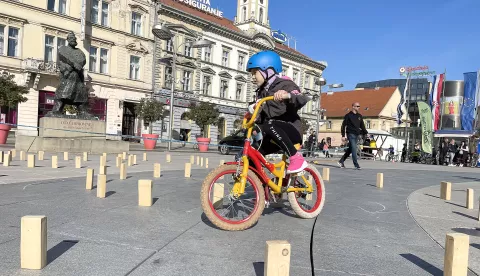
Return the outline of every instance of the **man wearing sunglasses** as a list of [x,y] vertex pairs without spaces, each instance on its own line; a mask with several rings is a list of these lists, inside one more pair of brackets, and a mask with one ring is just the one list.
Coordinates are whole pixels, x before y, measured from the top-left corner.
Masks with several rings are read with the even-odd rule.
[[348,140],[348,148],[347,150],[338,163],[341,168],[345,168],[344,161],[352,154],[353,163],[356,169],[361,169],[358,163],[357,158],[357,139],[359,135],[364,135],[368,134],[367,130],[366,130],[362,115],[359,113],[360,105],[358,102],[352,103],[352,111],[346,114],[342,123],[341,129],[342,141],[344,142]]

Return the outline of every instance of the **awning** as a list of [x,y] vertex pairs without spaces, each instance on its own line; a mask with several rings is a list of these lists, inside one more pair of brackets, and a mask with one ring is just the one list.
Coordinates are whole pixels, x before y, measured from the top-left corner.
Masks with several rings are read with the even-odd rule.
[[439,130],[434,133],[434,137],[455,137],[466,138],[470,137],[474,135],[474,131],[456,130]]
[[388,132],[383,130],[367,129],[366,129],[368,133],[368,135],[377,135],[388,136],[392,136],[392,134]]

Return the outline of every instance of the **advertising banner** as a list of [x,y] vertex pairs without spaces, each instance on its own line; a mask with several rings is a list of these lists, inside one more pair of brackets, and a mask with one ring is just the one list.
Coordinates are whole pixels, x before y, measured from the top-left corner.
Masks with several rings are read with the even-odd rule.
[[430,106],[427,103],[420,101],[417,102],[421,122],[422,134],[422,150],[426,153],[432,153],[432,134],[433,130],[432,125],[432,114]]

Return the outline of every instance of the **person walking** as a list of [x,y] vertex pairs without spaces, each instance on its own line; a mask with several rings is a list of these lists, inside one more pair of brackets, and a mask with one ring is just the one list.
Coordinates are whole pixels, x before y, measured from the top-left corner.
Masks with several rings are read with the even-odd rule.
[[367,135],[368,131],[366,130],[362,115],[359,113],[360,105],[358,102],[352,103],[352,111],[346,114],[342,123],[341,129],[342,141],[344,142],[348,140],[348,149],[339,161],[338,164],[341,168],[345,168],[344,161],[352,154],[353,163],[356,169],[361,169],[358,163],[357,158],[357,139],[359,135]]

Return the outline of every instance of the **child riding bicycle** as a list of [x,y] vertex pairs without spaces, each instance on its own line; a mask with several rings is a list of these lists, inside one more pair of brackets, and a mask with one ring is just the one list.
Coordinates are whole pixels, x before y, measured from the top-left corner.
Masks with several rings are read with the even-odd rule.
[[[264,135],[262,144],[259,150],[264,156],[278,151],[280,147],[289,158],[289,165],[287,169],[287,174],[297,173],[305,169],[308,165],[301,153],[297,151],[295,144],[302,144],[301,125],[301,120],[298,111],[310,100],[307,96],[300,94],[300,89],[291,79],[283,78],[278,74],[282,72],[282,63],[279,55],[272,51],[263,51],[257,53],[250,57],[247,64],[247,71],[251,73],[254,81],[258,87],[256,91],[257,100],[269,96],[274,96],[275,101],[267,101],[262,107],[258,116],[257,123]],[[249,111],[252,115],[256,103],[249,106]]]

